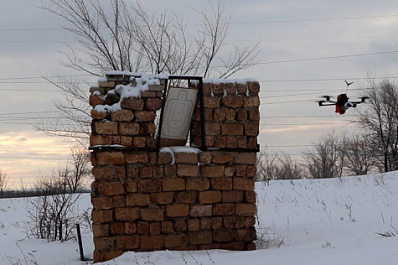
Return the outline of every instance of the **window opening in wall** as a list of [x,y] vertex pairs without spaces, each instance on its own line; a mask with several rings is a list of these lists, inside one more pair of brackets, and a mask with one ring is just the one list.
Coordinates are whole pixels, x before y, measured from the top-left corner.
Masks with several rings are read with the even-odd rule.
[[[199,104],[200,108],[202,129],[201,134],[203,139],[201,148],[202,150],[206,149],[205,140],[203,105],[203,82],[202,77],[190,76],[169,76],[168,83],[164,91],[164,100],[160,115],[158,134],[158,147],[177,146],[185,146],[189,142],[189,146],[192,146],[192,142],[189,134],[192,128],[192,119],[196,106],[197,99],[199,95]],[[197,81],[197,85],[193,87],[191,81]]]

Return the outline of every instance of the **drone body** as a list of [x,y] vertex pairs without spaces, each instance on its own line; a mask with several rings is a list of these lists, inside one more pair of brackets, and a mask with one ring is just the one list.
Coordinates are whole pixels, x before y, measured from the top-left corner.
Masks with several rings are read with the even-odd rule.
[[[329,96],[324,96],[324,100],[318,101],[318,105],[321,106],[335,106],[335,112],[341,114],[339,115],[343,115],[346,111],[348,109],[351,107],[355,108],[358,104],[365,103],[366,103],[365,100],[369,97],[362,97],[360,100],[356,101],[349,101],[347,94],[341,94],[337,96],[337,100],[335,101],[331,100]],[[348,90],[348,86],[352,84],[354,82],[347,82],[345,79],[345,82],[347,86],[347,90]]]

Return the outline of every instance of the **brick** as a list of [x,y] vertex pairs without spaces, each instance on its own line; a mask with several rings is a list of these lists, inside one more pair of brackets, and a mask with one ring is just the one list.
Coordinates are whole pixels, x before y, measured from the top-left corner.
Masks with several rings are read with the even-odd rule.
[[222,249],[234,251],[241,251],[245,250],[245,246],[244,242],[238,241],[232,241],[234,242],[229,242],[223,243],[221,244],[222,248]]
[[255,215],[257,211],[256,206],[254,203],[237,203],[235,206],[235,214],[239,216],[253,216]]
[[115,206],[113,206],[112,197],[108,197],[103,196],[99,197],[92,197],[91,200],[92,204],[94,209],[100,210],[107,209],[111,209]]
[[248,117],[248,112],[244,109],[239,109],[238,111],[237,109],[236,116],[236,120],[241,121],[247,121]]
[[152,136],[156,131],[156,127],[154,123],[150,122],[148,123],[141,123],[140,126],[140,133],[141,135],[145,135]]
[[164,241],[165,239],[165,247],[168,249],[172,249],[178,247],[183,247],[188,245],[188,236],[185,234],[177,234],[175,235],[169,235],[165,236]]
[[153,167],[151,166],[144,166],[139,168],[139,178],[141,179],[152,178],[153,176]]
[[203,151],[199,153],[199,162],[205,164],[210,164],[212,160],[212,158],[213,152],[209,152]]
[[243,106],[245,108],[258,108],[260,105],[260,100],[258,95],[254,95],[254,96],[245,97],[244,99]]
[[136,111],[135,114],[135,122],[149,122],[154,120],[156,116],[156,113],[153,111]]
[[161,227],[160,222],[150,222],[149,225],[149,234],[152,235],[157,235],[161,233]]
[[125,174],[124,167],[122,166],[103,166],[99,167],[93,167],[92,172],[96,180],[110,180],[120,178],[125,178]]
[[181,177],[197,177],[199,173],[199,169],[197,165],[187,165],[181,164],[183,165],[177,165],[177,175]]
[[237,148],[238,146],[237,136],[227,136],[226,139],[226,147],[229,148]]
[[218,229],[222,229],[223,227],[223,218],[221,217],[212,217],[211,220],[211,228],[214,230]]
[[212,163],[219,164],[224,164],[232,162],[234,159],[234,157],[232,155],[223,153],[218,153],[220,154],[214,154],[212,158]]
[[100,195],[111,196],[115,195],[119,195],[124,194],[124,189],[123,184],[119,183],[121,182],[111,181],[113,182],[104,182],[98,183],[98,191]]
[[105,102],[102,95],[95,94],[91,94],[89,98],[89,102],[90,106],[93,106],[94,107],[98,105],[104,105]]
[[191,207],[190,212],[190,216],[193,217],[199,217],[212,216],[212,205],[210,204],[206,205],[195,205]]
[[121,144],[121,137],[117,135],[90,135],[90,146],[106,145]]
[[115,242],[116,246],[116,249],[121,249],[125,251],[130,250],[134,250],[138,248],[139,248],[139,242],[140,244],[139,236],[137,235],[122,235],[124,236],[119,236],[117,237]]
[[126,200],[125,195],[120,195],[118,196],[113,196],[112,198],[113,208],[118,208],[125,207],[126,205]]
[[96,152],[95,155],[96,165],[123,165],[125,164],[125,160],[124,155],[122,152]]
[[147,221],[162,221],[164,218],[164,210],[161,208],[141,208],[140,211],[140,216],[142,220]]
[[121,250],[114,250],[104,251],[100,251],[96,249],[93,254],[93,261],[95,262],[99,262],[108,261],[113,259],[123,254],[123,251]]
[[92,109],[90,113],[92,118],[93,119],[98,120],[102,120],[106,118],[107,116],[107,112],[105,111],[100,111],[93,109]]
[[175,163],[178,164],[197,164],[198,162],[198,154],[194,153],[193,153],[180,152],[175,154]]
[[187,227],[187,222],[186,218],[178,218],[174,219],[174,230],[177,232],[182,232],[187,231],[188,225]]
[[215,122],[221,122],[225,120],[226,118],[226,109],[215,109],[213,113],[214,113],[214,114],[213,118]]
[[228,136],[228,135],[232,136],[237,135],[243,135],[243,124],[237,124],[232,123],[228,124],[223,124],[221,128],[221,134],[224,135]]
[[232,190],[233,184],[232,178],[211,178],[210,181],[210,185],[211,189],[216,190]]
[[122,110],[114,111],[116,112],[111,112],[111,119],[112,121],[121,122],[129,122],[133,120],[134,116],[133,112],[131,110],[127,110],[123,109]]
[[172,221],[162,221],[161,224],[161,232],[166,234],[171,233],[175,232],[174,231],[174,225]]
[[248,136],[257,136],[259,133],[259,123],[248,123],[244,125],[244,134]]
[[216,165],[218,166],[203,166],[202,169],[202,177],[212,178],[213,177],[223,177],[224,175],[224,166],[220,165]]
[[141,222],[137,222],[137,234],[142,235],[149,235],[150,231],[150,227],[149,222],[145,222],[139,221]]
[[120,145],[128,147],[131,147],[132,145],[132,137],[126,136],[120,136]]
[[127,164],[145,164],[149,162],[149,158],[147,153],[141,153],[138,152],[134,153],[129,153],[125,155],[125,159]]
[[212,83],[203,83],[203,93],[206,95],[210,95],[212,92]]
[[92,231],[94,236],[97,237],[105,237],[109,236],[109,224],[92,224]]
[[244,149],[248,148],[247,143],[247,137],[243,136],[239,137],[239,135],[237,138],[237,142],[238,148]]
[[198,192],[196,191],[182,191],[180,192],[176,192],[175,197],[175,202],[178,203],[195,203],[197,199],[198,195]]
[[233,189],[236,190],[253,191],[254,189],[254,179],[249,178],[235,177],[233,181]]
[[202,204],[211,203],[217,203],[221,201],[221,192],[219,191],[201,191],[203,192],[199,192],[198,202]]
[[222,191],[222,202],[243,202],[244,196],[244,191]]
[[254,227],[255,225],[255,217],[253,216],[236,216],[234,217],[235,221],[235,226],[234,228],[238,229]]
[[251,121],[260,121],[260,113],[259,109],[255,108],[257,109],[252,109],[248,110],[248,114],[250,122]]
[[145,148],[147,143],[147,139],[144,137],[133,137],[132,142],[132,146],[136,148]]
[[114,88],[116,86],[116,82],[114,81],[109,81],[102,80],[98,81],[98,83],[101,89],[102,88]]
[[236,85],[238,94],[247,94],[248,90],[247,83],[246,81],[242,82],[236,82]]
[[121,222],[112,222],[110,225],[110,231],[112,235],[119,235],[124,234],[124,224]]
[[151,98],[147,98],[145,101],[145,107],[143,107],[147,110],[156,110],[154,111],[161,109],[163,100],[160,98],[153,97]]
[[199,231],[200,229],[200,219],[188,219],[188,231]]
[[213,216],[224,216],[233,215],[234,213],[234,203],[220,203],[218,204],[214,204],[213,207]]
[[115,244],[114,243],[114,238],[112,237],[94,237],[94,242],[96,251],[97,250],[110,250],[114,249]]
[[236,119],[236,110],[234,109],[227,109],[226,112],[226,120],[229,121],[235,121]]
[[128,194],[126,197],[126,205],[129,206],[146,206],[150,204],[150,196],[149,194],[133,193],[132,194]]
[[235,231],[231,229],[225,229],[221,230],[214,230],[213,233],[213,241],[216,242],[230,242],[235,240],[237,236]]
[[93,209],[92,212],[92,222],[95,223],[105,223],[112,222],[113,220],[113,211],[111,210],[101,210]]
[[247,165],[236,165],[235,168],[236,176],[241,177],[245,177],[247,174]]
[[206,135],[219,135],[220,133],[220,124],[218,123],[210,123],[210,122],[205,124],[205,129]]
[[165,165],[164,168],[164,176],[167,177],[176,177],[177,175],[177,166],[175,165]]
[[168,152],[159,152],[158,155],[158,163],[161,164],[169,164],[171,163],[173,159],[172,155]]
[[139,171],[138,167],[134,166],[127,166],[126,169],[126,174],[127,178],[129,178],[134,179],[139,177]]
[[224,173],[225,177],[233,177],[235,172],[235,167],[233,166],[225,166]]
[[259,93],[260,91],[260,85],[258,81],[249,81],[247,84],[249,92],[252,93]]
[[128,221],[130,222],[135,220],[139,218],[139,208],[137,207],[130,207],[128,208],[119,208],[115,209],[115,220],[120,221]]
[[239,95],[226,95],[222,100],[222,105],[226,106],[225,107],[237,109],[237,108],[241,108],[243,104],[243,97]]
[[174,193],[172,192],[163,192],[159,193],[153,193],[149,196],[151,196],[151,201],[156,204],[158,205],[169,204],[173,202],[174,198]]
[[200,218],[200,226],[201,230],[207,230],[211,229],[212,225],[212,221],[211,223],[212,219],[211,221],[212,218]]
[[256,192],[254,191],[245,191],[244,198],[244,202],[251,203],[256,203]]
[[212,85],[213,93],[216,95],[223,95],[224,93],[224,88],[225,84],[223,83],[213,83]]
[[221,107],[220,106],[220,99],[215,97],[209,96],[204,96],[204,107],[207,108],[213,109]]
[[132,122],[120,122],[119,125],[119,131],[121,135],[138,135],[140,131],[140,126],[138,123]]
[[144,100],[141,98],[133,97],[129,97],[127,98],[123,98],[123,100],[121,102],[121,108],[126,109],[134,110],[138,110],[139,111],[144,109]]
[[159,250],[163,249],[164,245],[164,240],[163,236],[159,235],[152,235],[148,236],[142,236],[140,239],[140,250],[144,251],[155,250]]
[[236,231],[237,236],[237,240],[247,242],[252,242],[257,239],[256,235],[256,231],[254,227],[252,228],[240,229]]
[[118,126],[117,122],[109,121],[94,121],[93,124],[94,133],[97,134],[111,135],[115,135],[118,134]]
[[188,178],[186,181],[186,190],[189,191],[193,191],[191,190],[197,191],[204,190],[208,190],[210,186],[209,180],[208,179],[200,178]]
[[191,245],[198,245],[211,244],[213,241],[213,236],[211,231],[201,231],[197,232],[190,232],[188,233],[189,241]]
[[234,95],[238,94],[235,92],[237,92],[236,88],[236,84],[230,81],[226,83],[225,83],[224,87],[224,91],[229,95]]
[[247,168],[247,172],[246,176],[250,178],[254,178],[255,177],[257,173],[257,169],[255,165],[251,165],[253,166],[248,166]]
[[239,155],[237,157],[235,162],[238,164],[243,164],[250,165],[248,164],[254,165],[256,164],[256,160],[257,160],[255,151],[250,153],[239,153]]
[[188,204],[172,204],[166,206],[166,216],[169,217],[181,217],[188,216],[189,212],[189,208]]
[[181,178],[164,178],[162,181],[162,191],[178,191],[185,190],[185,179]]
[[125,222],[124,225],[124,231],[127,235],[136,234],[137,232],[137,227],[136,223],[130,222]]
[[138,183],[138,192],[148,193],[155,192],[161,192],[161,182],[155,179],[141,179]]

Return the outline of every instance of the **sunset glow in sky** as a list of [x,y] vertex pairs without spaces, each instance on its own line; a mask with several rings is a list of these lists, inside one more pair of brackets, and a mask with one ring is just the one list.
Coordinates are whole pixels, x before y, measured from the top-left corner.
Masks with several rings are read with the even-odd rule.
[[[318,108],[316,101],[325,94],[335,97],[346,90],[344,79],[354,82],[349,91],[349,97],[353,99],[361,95],[369,77],[377,82],[387,77],[394,81],[398,76],[398,2],[389,0],[371,1],[350,0],[346,1],[308,0],[301,1],[225,0],[225,15],[231,15],[230,31],[226,39],[227,46],[253,44],[261,40],[258,65],[235,74],[232,78],[256,78],[260,81],[261,117],[259,142],[262,148],[291,155],[296,158],[327,133],[332,131],[353,133],[355,129],[351,122],[357,112],[353,109],[342,115],[335,114],[333,108]],[[51,172],[61,165],[65,164],[72,145],[61,138],[51,137],[33,129],[32,124],[38,124],[50,117],[59,116],[54,103],[62,99],[60,91],[44,80],[41,76],[76,75],[79,81],[91,83],[97,81],[97,77],[88,77],[64,68],[59,62],[65,62],[66,43],[76,45],[73,35],[63,29],[66,24],[62,19],[40,8],[41,4],[48,5],[50,1],[12,0],[1,0],[0,6],[0,83],[0,170],[10,176],[10,182],[30,181],[39,173]],[[187,21],[187,30],[193,32],[198,29],[195,10],[209,2],[193,0],[176,0],[164,1],[146,0],[141,3],[150,10],[159,11],[168,8]],[[364,103],[357,108],[366,108]]]

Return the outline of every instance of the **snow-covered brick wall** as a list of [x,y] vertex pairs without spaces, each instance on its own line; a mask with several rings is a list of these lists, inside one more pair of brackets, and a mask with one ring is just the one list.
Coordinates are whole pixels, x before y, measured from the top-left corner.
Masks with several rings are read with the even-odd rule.
[[[121,72],[109,72],[95,84],[91,85],[90,103],[93,107],[91,114],[93,119],[90,142],[92,149],[91,161],[93,166],[92,172],[95,178],[92,187],[94,250],[94,262],[110,260],[126,251],[189,250],[210,249],[251,250],[255,248],[253,242],[256,238],[255,224],[256,206],[256,195],[254,191],[254,178],[256,174],[256,157],[257,137],[259,130],[259,83],[252,79],[228,80],[205,79],[203,87],[203,107],[205,122],[201,122],[199,98],[193,116],[191,135],[195,147],[180,147],[172,146],[159,148],[156,138],[156,117],[163,105],[164,82],[169,77]],[[201,148],[201,124],[205,126],[205,142],[208,149]]]

